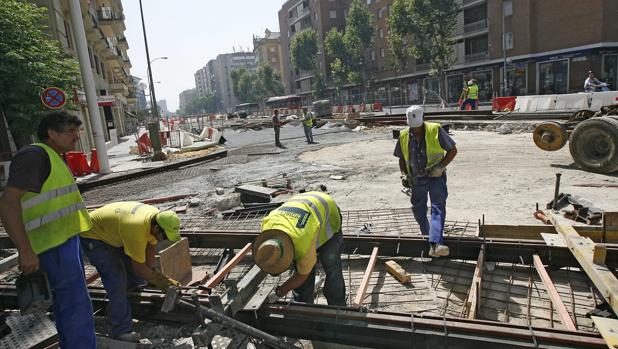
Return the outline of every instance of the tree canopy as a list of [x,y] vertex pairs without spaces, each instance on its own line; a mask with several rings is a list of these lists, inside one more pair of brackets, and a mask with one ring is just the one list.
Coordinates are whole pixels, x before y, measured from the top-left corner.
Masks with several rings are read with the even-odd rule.
[[318,39],[317,33],[313,30],[309,29],[301,32],[295,35],[292,40],[290,49],[293,65],[301,71],[312,72],[314,76],[312,80],[312,93],[314,97],[319,98],[324,97],[326,90],[324,79],[319,68],[317,57],[319,52]]
[[255,72],[242,68],[236,69],[232,71],[231,75],[234,93],[241,103],[261,103],[267,97],[281,95],[285,92],[279,76],[270,65],[262,64]]
[[192,115],[206,113],[216,113],[217,109],[216,97],[212,94],[208,94],[204,96],[197,96],[188,103],[179,113],[185,115]]
[[67,92],[69,101],[72,89],[80,84],[79,66],[76,60],[68,56],[60,46],[59,42],[50,38],[46,31],[47,9],[26,1],[12,0],[3,0],[0,9],[0,56],[0,86],[3,92],[0,96],[0,113],[6,116],[9,126],[16,137],[23,136],[33,133],[38,124],[40,113],[45,110],[41,102],[40,95],[45,88],[55,86]]

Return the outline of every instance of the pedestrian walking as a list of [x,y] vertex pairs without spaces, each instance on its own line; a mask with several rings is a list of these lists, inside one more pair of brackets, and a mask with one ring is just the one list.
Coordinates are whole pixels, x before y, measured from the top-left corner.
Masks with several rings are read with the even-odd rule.
[[92,303],[87,290],[82,259],[80,251],[80,233],[91,229],[92,223],[72,174],[61,157],[63,153],[74,150],[78,140],[82,122],[79,118],[64,111],[56,111],[44,115],[40,122],[37,134],[40,142],[25,147],[18,151],[11,164],[7,185],[0,200],[0,211],[3,224],[9,236],[17,248],[19,268],[23,273],[29,273],[39,270],[43,271],[47,276],[53,297],[53,315],[58,334],[60,348],[96,348],[96,343]]
[[[423,235],[427,235],[430,244],[429,255],[433,257],[449,256],[449,248],[443,244],[443,235],[446,213],[446,201],[448,196],[446,168],[455,157],[457,153],[456,143],[438,123],[423,122],[424,109],[419,106],[411,106],[406,112],[408,127],[402,130],[393,155],[398,157],[402,183],[404,187],[411,189],[411,197],[412,211]],[[427,207],[428,195],[431,201],[431,222],[427,217]]]
[[467,87],[464,87],[462,94],[463,99],[463,103],[461,105],[460,110],[465,110],[469,104],[472,110],[477,110],[478,106],[479,90],[476,79],[472,79],[467,83]]

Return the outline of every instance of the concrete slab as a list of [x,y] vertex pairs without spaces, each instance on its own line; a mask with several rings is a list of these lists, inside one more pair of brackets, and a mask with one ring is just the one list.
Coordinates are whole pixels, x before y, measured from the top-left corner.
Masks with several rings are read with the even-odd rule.
[[157,258],[159,263],[159,270],[165,275],[173,279],[178,281],[183,285],[188,285],[192,280],[192,270],[191,257],[189,251],[189,243],[186,237],[181,239],[181,240],[173,244],[169,247],[160,251]]

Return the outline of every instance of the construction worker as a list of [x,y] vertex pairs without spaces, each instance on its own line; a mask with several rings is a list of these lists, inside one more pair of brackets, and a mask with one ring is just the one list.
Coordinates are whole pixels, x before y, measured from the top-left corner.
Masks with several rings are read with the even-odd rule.
[[272,120],[273,127],[275,135],[275,145],[280,148],[286,148],[281,144],[280,139],[280,131],[281,127],[283,124],[279,117],[279,112],[276,108],[273,113]]
[[79,137],[82,120],[63,111],[55,111],[42,116],[37,133],[40,142],[22,148],[14,157],[11,164],[7,185],[0,200],[0,209],[3,225],[18,251],[19,269],[26,274],[40,270],[46,273],[53,296],[53,313],[61,348],[96,348],[96,340],[92,305],[86,285],[80,247],[79,233],[91,229],[92,224],[75,181],[60,154],[74,150]]
[[[447,185],[446,168],[455,157],[457,153],[456,143],[438,123],[423,122],[424,108],[415,105],[408,108],[406,112],[408,127],[402,130],[393,155],[398,157],[402,183],[404,187],[411,189],[411,201],[413,213],[423,235],[428,235],[430,244],[429,255],[433,257],[448,256],[450,250],[443,243],[443,233],[446,214]],[[428,194],[431,201],[431,223],[427,218],[427,204]]]
[[273,275],[280,275],[294,263],[294,274],[280,286],[276,287],[273,298],[284,297],[288,292],[293,291],[293,297],[296,302],[314,303],[314,289],[316,266],[318,258],[325,271],[326,275],[323,293],[330,305],[345,306],[345,285],[342,274],[341,257],[343,238],[341,227],[341,215],[338,207],[330,196],[322,192],[313,191],[301,194],[292,197],[277,209],[271,212],[262,222],[261,233],[253,243],[253,257],[255,262],[263,271]]
[[132,330],[131,308],[127,296],[127,291],[143,285],[145,279],[152,285],[164,291],[169,285],[179,286],[178,282],[154,270],[155,253],[157,243],[164,240],[180,241],[179,231],[180,221],[176,213],[169,211],[160,211],[155,207],[137,202],[118,202],[106,205],[91,212],[93,228],[81,234],[81,246],[91,264],[96,267],[109,297],[109,303],[107,309],[108,324],[112,338],[130,342],[139,342],[139,335]]
[[303,116],[302,120],[304,132],[307,140],[306,142],[309,144],[315,144],[314,140],[313,142],[312,128],[314,124],[314,118],[312,113],[308,112],[308,108],[302,108]]
[[471,106],[471,110],[477,110],[478,106],[479,88],[477,84],[477,79],[472,79],[467,83],[467,87],[464,87],[463,92],[463,98],[464,100],[461,106],[460,110],[466,110],[466,108],[469,104]]

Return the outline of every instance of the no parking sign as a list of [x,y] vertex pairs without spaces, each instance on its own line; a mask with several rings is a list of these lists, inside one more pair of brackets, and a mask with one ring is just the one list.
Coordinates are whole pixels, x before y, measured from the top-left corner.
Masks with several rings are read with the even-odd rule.
[[48,108],[53,109],[58,109],[63,107],[66,103],[66,97],[64,92],[60,89],[56,87],[49,87],[44,90],[41,95],[41,100],[44,105]]

